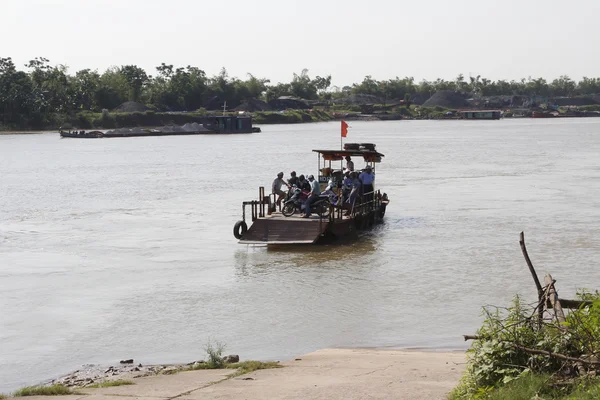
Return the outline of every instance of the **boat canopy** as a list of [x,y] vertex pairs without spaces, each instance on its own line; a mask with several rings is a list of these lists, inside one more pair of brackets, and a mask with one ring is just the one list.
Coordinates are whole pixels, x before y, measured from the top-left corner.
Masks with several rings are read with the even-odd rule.
[[313,152],[317,152],[322,156],[324,160],[331,161],[335,161],[342,160],[345,156],[358,157],[363,157],[366,162],[381,162],[381,157],[385,157],[383,154],[373,150],[360,150],[313,150]]

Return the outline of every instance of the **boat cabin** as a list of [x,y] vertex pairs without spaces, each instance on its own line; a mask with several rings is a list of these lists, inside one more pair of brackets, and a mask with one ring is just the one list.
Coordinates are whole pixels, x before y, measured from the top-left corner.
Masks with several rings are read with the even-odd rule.
[[249,116],[209,116],[211,117],[206,117],[203,124],[205,128],[212,130],[219,133],[252,133],[252,118]]
[[[340,187],[343,180],[343,175],[345,171],[346,163],[345,159],[348,155],[353,162],[362,158],[365,164],[363,169],[370,165],[374,173],[376,170],[376,164],[381,162],[384,155],[375,150],[375,145],[367,143],[360,144],[349,143],[345,145],[343,150],[312,150],[318,154],[318,180],[322,187],[327,185],[330,180],[334,182],[334,187]],[[354,171],[359,172],[362,169],[355,165]]]

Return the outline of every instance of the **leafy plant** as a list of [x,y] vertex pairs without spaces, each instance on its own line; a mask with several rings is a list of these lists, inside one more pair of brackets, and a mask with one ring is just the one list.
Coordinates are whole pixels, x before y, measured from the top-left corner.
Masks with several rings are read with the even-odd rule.
[[[577,388],[572,383],[584,379],[589,380],[588,373],[595,375],[600,369],[600,363],[594,364],[600,351],[600,297],[597,293],[593,295],[580,296],[591,301],[591,305],[586,305],[569,313],[564,324],[552,319],[539,320],[538,305],[524,305],[518,296],[514,298],[513,303],[510,308],[485,307],[483,311],[485,316],[483,324],[477,333],[476,339],[467,353],[468,359],[467,369],[459,385],[451,394],[452,399],[481,399],[530,398],[550,388],[551,398],[558,398],[569,395]],[[584,391],[597,390],[596,385],[600,383],[592,378],[592,382],[585,381]],[[530,397],[510,397],[520,390],[527,394],[533,391]],[[529,391],[515,388],[526,385]],[[506,397],[497,397],[500,392],[509,394],[501,395]]]
[[224,368],[225,364],[223,360],[223,352],[225,349],[225,345],[217,341],[213,344],[210,340],[205,347],[205,350],[208,356],[208,359],[206,363],[208,369],[217,369]]

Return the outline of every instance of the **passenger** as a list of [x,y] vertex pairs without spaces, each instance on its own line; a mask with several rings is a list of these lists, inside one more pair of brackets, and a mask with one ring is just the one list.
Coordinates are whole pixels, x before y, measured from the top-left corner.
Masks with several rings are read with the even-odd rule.
[[352,160],[351,162],[351,158],[348,154],[345,158],[346,162],[346,170],[352,172],[354,171],[354,164]]
[[311,204],[319,198],[320,192],[320,187],[319,182],[315,180],[313,175],[309,175],[308,179],[310,183],[311,188],[309,196],[305,202],[305,214],[302,218],[309,218],[311,214]]
[[290,179],[287,182],[289,187],[291,187],[298,184],[298,178],[295,171],[291,171],[290,175],[291,175]]
[[347,171],[344,173],[344,177],[342,185],[343,185],[342,188],[343,198],[347,200],[352,189],[353,181],[353,180],[350,175],[351,175],[351,171]]
[[374,186],[373,185],[375,177],[375,176],[370,165],[367,165],[365,169],[360,175],[359,178],[363,186],[363,193],[370,193],[371,197],[374,190]]
[[356,172],[351,172],[350,176],[352,180],[352,188],[347,201],[349,208],[345,215],[348,216],[350,215],[351,211],[354,207],[357,199],[361,191],[362,186],[361,182],[358,178]]
[[283,179],[283,172],[278,172],[277,177],[273,182],[272,187],[272,193],[278,196],[277,200],[276,201],[277,206],[281,207],[281,201],[285,198],[286,194],[287,193],[282,190],[282,185],[286,185],[287,186],[286,182]]
[[311,188],[310,183],[305,179],[304,175],[300,175],[298,181],[298,187],[302,190],[308,192],[310,192]]

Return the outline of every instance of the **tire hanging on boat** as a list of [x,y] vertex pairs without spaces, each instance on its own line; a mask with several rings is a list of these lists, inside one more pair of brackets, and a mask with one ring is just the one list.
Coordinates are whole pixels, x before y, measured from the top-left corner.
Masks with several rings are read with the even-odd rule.
[[241,220],[236,222],[233,229],[233,233],[236,239],[241,239],[244,234],[246,233],[248,228],[246,222]]

